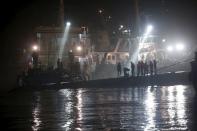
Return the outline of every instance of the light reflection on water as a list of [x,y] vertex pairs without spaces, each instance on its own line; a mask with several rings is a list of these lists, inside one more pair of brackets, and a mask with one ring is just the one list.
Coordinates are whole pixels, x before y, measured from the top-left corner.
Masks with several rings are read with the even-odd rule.
[[147,118],[147,122],[144,130],[146,131],[149,130],[155,130],[155,122],[154,120],[156,112],[156,105],[154,93],[155,92],[151,92],[151,88],[149,88],[151,87],[147,88],[147,93],[145,101],[145,108],[147,117],[145,118]]
[[[171,129],[174,130],[185,130],[187,129],[187,125],[188,121],[187,117],[185,113],[186,112],[185,105],[186,107],[185,102],[185,94],[184,96],[185,88],[187,87],[183,86],[179,85],[180,86],[173,86],[168,88],[168,94],[169,92],[168,101],[169,101],[168,106],[168,113],[170,117],[169,118],[172,126]],[[180,125],[177,127],[172,127],[176,124]]]
[[71,127],[73,123],[73,119],[71,115],[73,112],[73,102],[71,101],[72,95],[72,91],[70,90],[60,90],[60,92],[62,96],[67,102],[61,103],[64,104],[65,111],[64,109],[65,113],[65,116],[66,122],[63,126],[62,124],[62,128],[66,129],[64,130],[68,130],[72,129],[69,127]]
[[[185,86],[177,85],[178,86],[160,87],[147,87],[119,88],[104,88],[82,89],[64,89],[57,91],[50,90],[46,91],[36,92],[32,93],[33,97],[31,102],[33,106],[29,106],[31,112],[32,118],[28,118],[32,121],[31,125],[31,129],[25,129],[28,130],[36,131],[40,130],[69,131],[76,130],[81,131],[104,130],[116,129],[137,130],[143,130],[147,131],[158,130],[191,130],[188,123],[195,123],[191,117],[192,115],[192,109],[196,105],[192,105],[194,98],[195,94],[193,88],[189,86]],[[29,116],[28,112],[20,115],[16,114],[13,115],[18,115],[18,117]],[[24,98],[21,98],[20,102],[23,101]],[[14,104],[12,108],[17,108]]]
[[33,118],[34,125],[33,123],[32,127],[33,131],[38,131],[40,129],[40,125],[42,121],[40,119],[40,97],[38,94],[37,98],[37,102],[35,104],[35,108],[33,108],[33,114],[32,112]]

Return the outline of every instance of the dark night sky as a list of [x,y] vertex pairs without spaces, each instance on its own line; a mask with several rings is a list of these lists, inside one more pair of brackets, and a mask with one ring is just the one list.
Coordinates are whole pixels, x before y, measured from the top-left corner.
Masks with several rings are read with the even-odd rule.
[[[187,25],[193,26],[196,22],[196,4],[195,0],[139,0],[140,11],[142,23],[145,23],[147,19],[159,26],[157,27],[166,26],[180,26],[180,30],[183,26],[183,25],[187,27]],[[132,11],[133,5],[132,0],[91,0],[93,1],[87,0],[65,0],[65,18],[70,20],[77,25],[87,24],[92,23],[96,23],[95,19],[98,19],[97,16],[98,15],[96,11],[101,8],[105,9],[105,13],[110,15],[113,19],[112,20],[114,24],[128,24],[126,25],[132,24]],[[56,24],[58,12],[58,4],[59,0],[29,0],[27,1],[17,0],[17,2],[15,1],[10,2],[8,1],[1,4],[1,14],[0,21],[1,27],[6,28],[10,26],[9,23],[20,24],[22,20],[24,23],[28,19],[29,24],[33,26],[42,25],[49,25]]]
[[[20,48],[20,46],[24,46],[28,47],[33,40],[33,31],[36,26],[43,25],[49,26],[57,24],[58,14],[59,0],[27,0],[25,1],[19,0],[15,1],[6,1],[1,3],[0,20],[0,26],[2,30],[1,32],[3,37],[3,48],[10,47],[10,43],[12,43],[13,54],[16,49]],[[173,37],[178,37],[194,43],[196,40],[197,33],[196,29],[197,17],[196,11],[197,3],[193,0],[139,0],[139,4],[141,24],[141,29],[147,23],[153,24],[155,28],[155,33]],[[93,27],[95,27],[100,24],[99,16],[97,12],[100,8],[104,9],[104,15],[112,17],[110,25],[116,28],[121,24],[126,25],[130,28],[133,24],[133,4],[132,0],[79,0],[65,0],[65,19],[71,21],[73,26],[77,26],[86,25]]]

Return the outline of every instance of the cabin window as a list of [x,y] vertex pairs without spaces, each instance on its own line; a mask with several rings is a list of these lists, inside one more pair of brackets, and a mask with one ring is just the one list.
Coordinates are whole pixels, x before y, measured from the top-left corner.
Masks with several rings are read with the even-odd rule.
[[108,60],[111,60],[111,55],[108,55]]
[[115,60],[115,56],[113,54],[112,59],[113,60]]

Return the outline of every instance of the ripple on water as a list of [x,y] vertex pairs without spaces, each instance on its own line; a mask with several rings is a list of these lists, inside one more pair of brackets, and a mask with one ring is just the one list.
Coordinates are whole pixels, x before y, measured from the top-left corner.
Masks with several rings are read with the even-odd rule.
[[42,130],[64,130],[69,131],[76,130],[80,131],[97,130],[123,129],[130,130],[150,130],[148,131],[157,130],[191,130],[192,123],[195,123],[192,117],[194,115],[192,111],[195,107],[194,102],[195,93],[193,87],[178,85],[177,86],[161,87],[146,87],[124,88],[110,88],[76,89],[64,89],[57,91],[49,90],[25,94],[25,92],[18,95],[1,100],[1,113],[3,113],[3,118],[10,121],[14,121],[9,125],[9,129],[22,129],[35,131]]

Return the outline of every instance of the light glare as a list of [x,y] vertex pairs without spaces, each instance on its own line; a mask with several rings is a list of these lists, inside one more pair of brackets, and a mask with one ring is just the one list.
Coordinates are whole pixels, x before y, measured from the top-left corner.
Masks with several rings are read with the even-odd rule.
[[77,46],[77,51],[81,51],[82,49],[82,47],[81,46]]
[[124,26],[122,25],[120,25],[119,30],[123,29]]
[[72,24],[69,22],[68,21],[66,25],[69,26]]
[[172,46],[168,46],[167,49],[167,51],[172,52],[173,51],[173,47]]
[[37,51],[38,50],[38,46],[36,45],[35,45],[32,47],[33,51]]
[[184,45],[180,43],[176,45],[176,49],[179,51],[183,50],[184,49]]
[[151,31],[152,33],[153,27],[152,25],[148,25],[147,28],[147,33],[148,35]]

